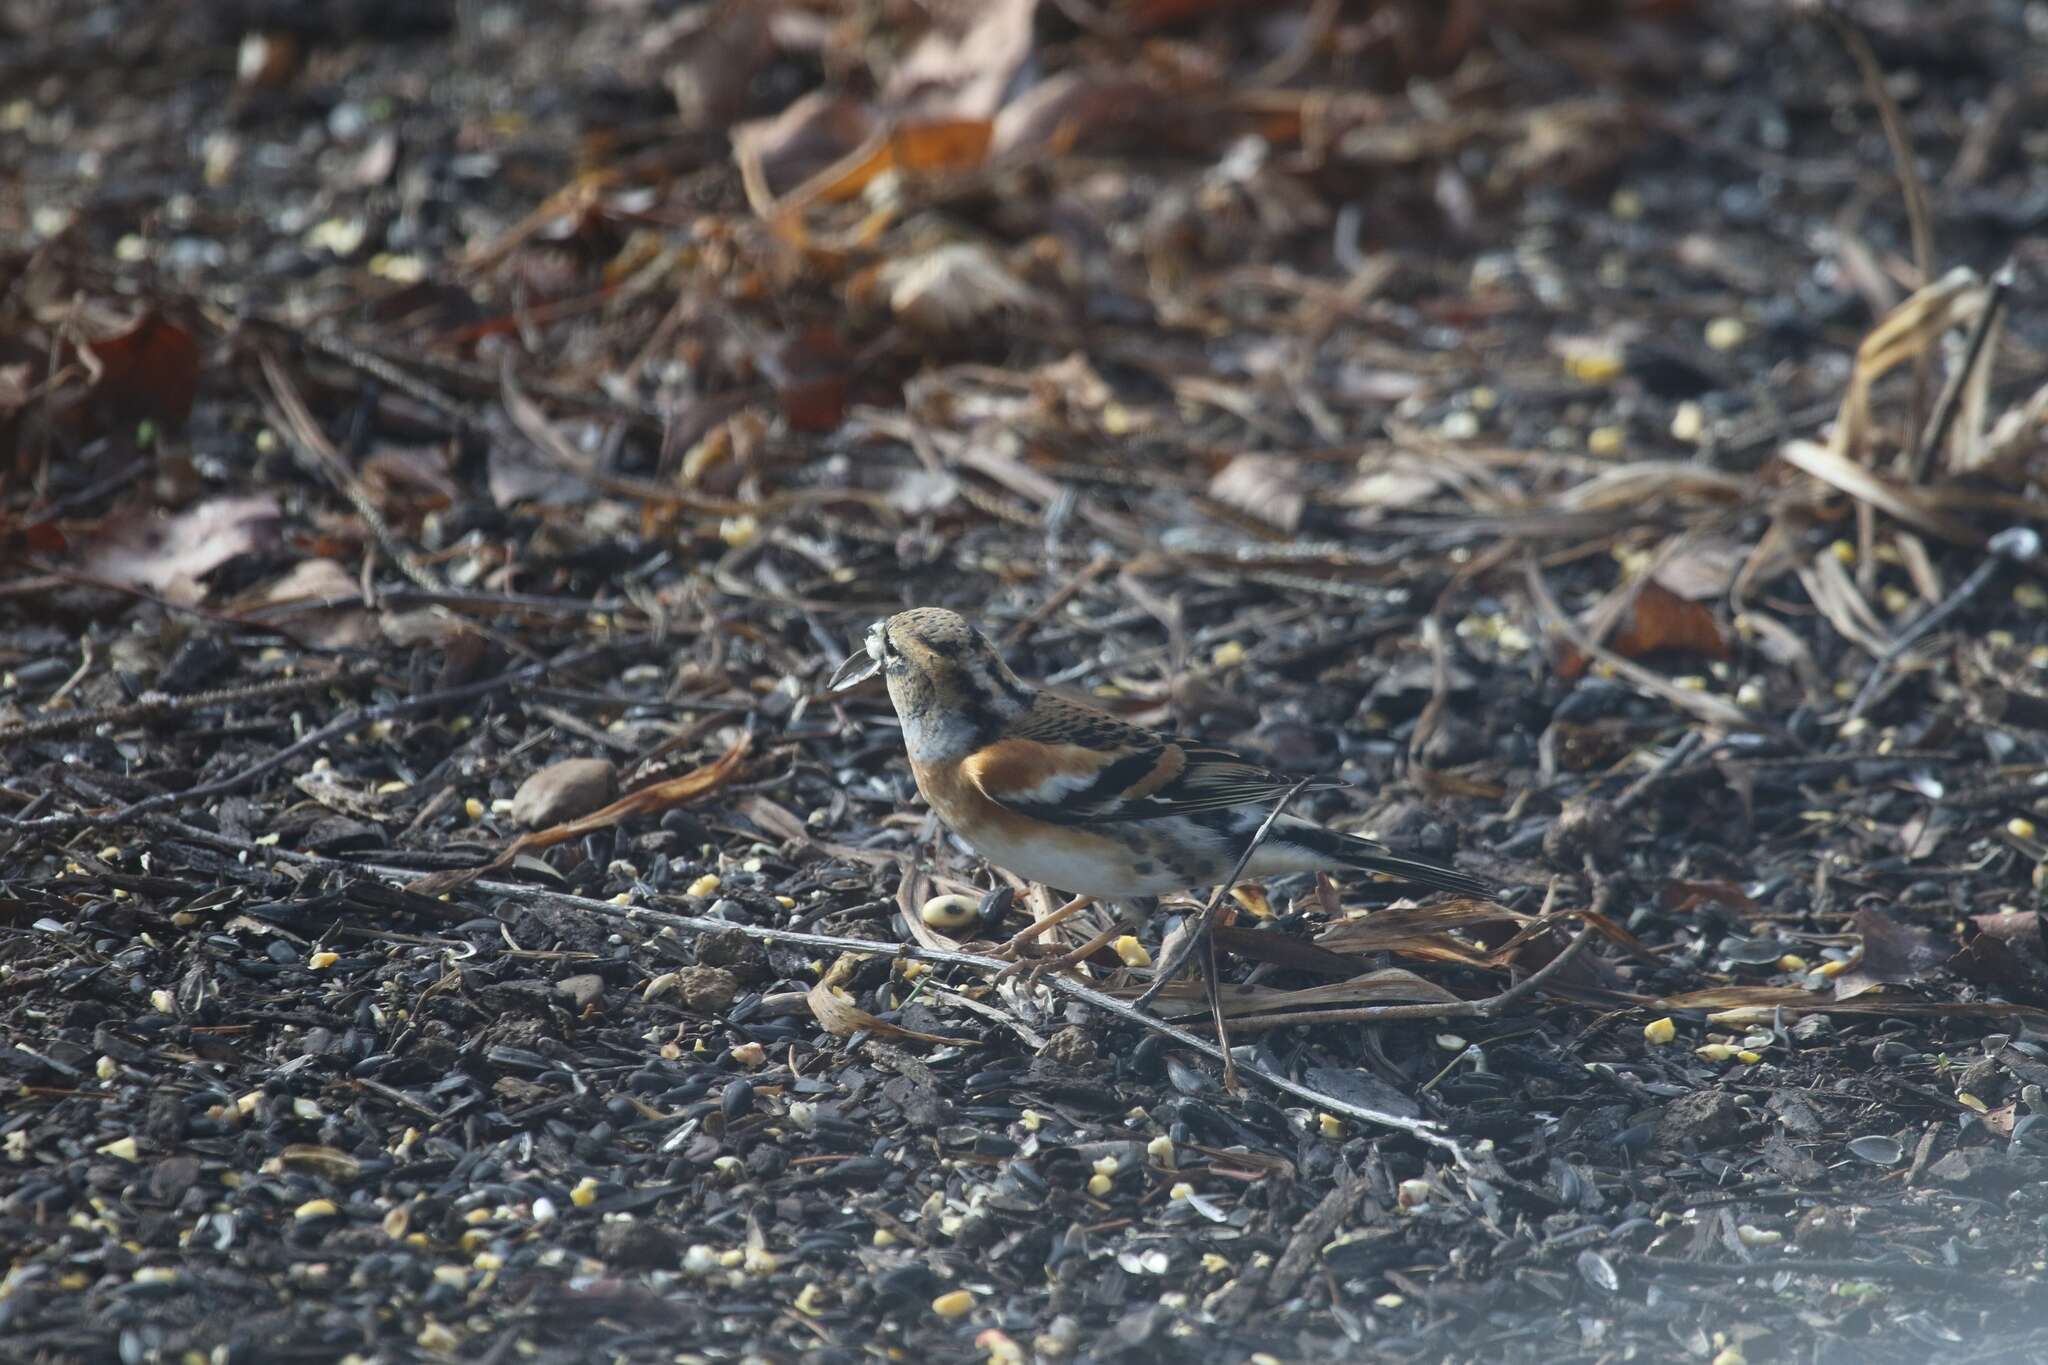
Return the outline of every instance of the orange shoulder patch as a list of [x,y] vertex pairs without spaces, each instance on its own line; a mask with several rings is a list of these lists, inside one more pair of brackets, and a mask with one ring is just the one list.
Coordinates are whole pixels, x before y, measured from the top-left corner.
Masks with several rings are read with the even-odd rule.
[[1148,798],[1181,776],[1186,771],[1187,761],[1185,751],[1177,744],[1168,744],[1164,748],[1158,761],[1148,773],[1123,791],[1122,796],[1132,799]]
[[997,741],[963,760],[962,770],[971,782],[992,799],[1030,797],[1055,779],[1091,775],[1101,769],[1103,755],[1082,746],[1044,743],[1016,738]]

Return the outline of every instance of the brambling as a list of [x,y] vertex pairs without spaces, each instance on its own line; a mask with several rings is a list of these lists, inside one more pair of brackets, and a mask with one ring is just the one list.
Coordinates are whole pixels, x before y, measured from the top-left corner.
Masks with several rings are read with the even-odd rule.
[[[1028,686],[1016,677],[981,632],[951,610],[920,607],[878,621],[867,630],[864,651],[845,661],[828,686],[840,691],[881,672],[899,719],[916,786],[943,822],[983,857],[1017,875],[1071,893],[1075,898],[1004,945],[1012,952],[1096,899],[1112,902],[1128,917],[1141,918],[1151,896],[1225,881],[1273,804],[1296,784],[1226,748],[1153,732],[1098,710]],[[1495,888],[1477,876],[1398,856],[1377,842],[1325,829],[1300,817],[1282,816],[1253,854],[1244,875],[1259,878],[1314,871],[1367,871],[1436,890],[1490,898]],[[1118,932],[1112,930],[1052,965],[1067,965],[1091,955]]]

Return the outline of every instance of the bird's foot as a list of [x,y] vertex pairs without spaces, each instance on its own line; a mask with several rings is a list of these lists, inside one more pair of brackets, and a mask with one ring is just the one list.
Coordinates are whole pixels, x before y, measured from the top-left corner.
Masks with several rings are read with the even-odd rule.
[[1027,949],[1041,936],[1093,904],[1092,898],[1083,896],[1074,898],[1045,917],[1035,921],[995,948],[992,955],[1000,958],[1015,959],[1011,971],[1025,962]]
[[[1027,989],[1036,984],[1040,978],[1050,973],[1068,970],[1081,964],[1115,940],[1123,929],[1119,926],[1100,932],[1080,947],[1051,956],[1027,958],[1017,954],[1017,959],[1000,969],[993,979],[998,982],[1011,977],[1020,977]],[[1023,946],[1013,941],[1004,947],[1019,949]]]

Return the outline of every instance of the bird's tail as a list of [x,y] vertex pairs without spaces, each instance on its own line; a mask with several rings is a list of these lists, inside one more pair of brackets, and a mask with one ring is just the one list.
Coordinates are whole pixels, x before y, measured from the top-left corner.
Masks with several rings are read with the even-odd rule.
[[1283,833],[1276,829],[1275,834],[1339,866],[1378,873],[1423,887],[1484,899],[1496,899],[1500,888],[1488,880],[1456,870],[1393,855],[1381,843],[1303,823],[1297,827],[1289,822]]

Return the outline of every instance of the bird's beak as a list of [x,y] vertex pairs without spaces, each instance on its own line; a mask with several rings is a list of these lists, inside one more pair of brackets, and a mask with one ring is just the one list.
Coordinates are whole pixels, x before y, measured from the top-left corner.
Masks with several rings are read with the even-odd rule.
[[880,663],[864,649],[850,656],[834,673],[828,683],[828,691],[835,692],[846,690],[871,677],[879,670]]

